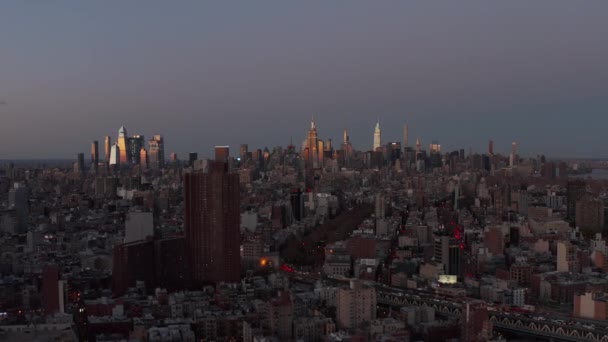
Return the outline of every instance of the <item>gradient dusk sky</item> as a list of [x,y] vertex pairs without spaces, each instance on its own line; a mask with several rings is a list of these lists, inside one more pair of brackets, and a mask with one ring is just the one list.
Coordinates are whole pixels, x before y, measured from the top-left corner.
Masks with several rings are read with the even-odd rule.
[[375,119],[379,116],[384,142],[402,140],[403,123],[409,124],[411,146],[418,135],[426,149],[432,140],[438,140],[446,150],[461,148],[484,152],[489,138],[495,141],[495,151],[507,153],[513,140],[517,141],[522,155],[546,154],[551,157],[608,157],[608,1],[299,1],[14,1],[0,2],[0,159],[23,158],[73,158],[77,152],[89,153],[90,142],[111,135],[114,140],[121,124],[132,134],[164,134],[167,153],[176,151],[182,157],[192,150],[209,157],[213,146],[229,144],[235,153],[242,142],[253,148],[288,144],[291,137],[298,146],[304,139],[311,115],[315,116],[320,138],[339,142],[346,127],[356,148],[371,149]]

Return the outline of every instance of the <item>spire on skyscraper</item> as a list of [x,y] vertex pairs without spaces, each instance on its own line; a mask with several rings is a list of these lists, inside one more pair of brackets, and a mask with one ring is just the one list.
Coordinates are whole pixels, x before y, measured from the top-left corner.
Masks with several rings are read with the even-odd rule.
[[381,148],[381,133],[379,121],[379,117],[378,119],[374,130],[374,138],[373,149],[374,151],[379,148]]
[[403,144],[404,148],[407,147],[408,147],[408,127],[407,122],[404,126],[404,134],[403,138],[404,138]]
[[349,141],[348,132],[347,134],[347,130],[345,127],[343,134],[343,142],[346,143]]
[[311,122],[311,129],[316,129],[315,121],[314,120],[314,115],[312,115]]

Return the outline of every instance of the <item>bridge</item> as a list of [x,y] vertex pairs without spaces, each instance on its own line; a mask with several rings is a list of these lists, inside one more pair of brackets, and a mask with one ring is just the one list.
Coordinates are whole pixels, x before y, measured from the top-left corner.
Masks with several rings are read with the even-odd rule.
[[[564,320],[571,320],[572,324],[558,323],[548,319],[542,315],[533,313],[526,315],[509,312],[488,310],[488,314],[495,330],[538,338],[549,339],[553,341],[576,342],[608,342],[608,322],[602,322],[580,319],[564,318]],[[436,313],[447,317],[460,318],[463,310],[462,303],[455,301],[451,298],[441,297],[431,292],[411,289],[400,289],[381,285],[373,282],[363,281],[376,288],[378,304],[394,306],[426,306],[434,309]],[[287,275],[294,280],[310,284],[320,280],[335,286],[344,286],[350,279],[337,279],[333,278],[323,279],[318,275],[294,272]],[[590,328],[584,326],[591,324],[595,326]],[[553,318],[561,318],[557,316]]]
[[[600,342],[608,342],[608,329],[604,326],[592,328],[587,328],[579,324],[560,324],[548,320],[544,320],[544,317],[532,314],[527,316],[515,313],[492,311],[488,311],[489,318],[493,325],[495,330],[520,334],[523,333],[530,336],[537,337],[548,338],[555,341],[562,341],[585,342],[591,341]],[[380,304],[395,306],[426,306],[434,309],[438,313],[450,317],[460,317],[463,309],[461,304],[437,299],[429,298],[422,295],[414,295],[384,290],[377,287],[377,299]]]

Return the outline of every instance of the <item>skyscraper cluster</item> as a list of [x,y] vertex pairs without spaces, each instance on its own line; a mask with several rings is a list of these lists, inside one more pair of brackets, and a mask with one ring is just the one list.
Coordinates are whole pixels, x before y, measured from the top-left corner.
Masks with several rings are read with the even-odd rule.
[[152,169],[162,169],[164,166],[164,140],[162,136],[158,134],[154,135],[152,139],[147,142],[148,146],[146,150],[146,141],[144,135],[138,135],[128,136],[127,129],[123,126],[121,126],[114,144],[113,145],[111,136],[105,136],[104,141],[105,162],[100,161],[97,141],[93,141],[91,145],[91,170],[97,172],[100,165],[104,167],[111,167],[114,169],[127,169],[134,166],[138,166],[141,170]]

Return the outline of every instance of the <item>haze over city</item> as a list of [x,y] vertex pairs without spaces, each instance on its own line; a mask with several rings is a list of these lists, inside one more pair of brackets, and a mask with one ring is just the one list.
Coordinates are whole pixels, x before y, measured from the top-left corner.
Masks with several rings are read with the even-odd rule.
[[545,154],[552,157],[608,157],[605,129],[608,124],[608,59],[606,2],[535,1],[443,3],[350,1],[346,3],[308,2],[290,4],[278,1],[230,3],[119,1],[88,2],[60,1],[36,4],[5,0],[0,6],[0,159],[43,158],[71,158],[78,152],[87,152],[89,141],[115,135],[122,124],[133,134],[164,134],[167,150],[183,155],[193,151],[211,157],[213,145],[224,144],[235,147],[244,142],[256,146],[301,145],[310,116],[315,115],[320,135],[340,142],[342,130],[347,127],[354,147],[365,150],[372,146],[371,133],[379,116],[386,142],[401,139],[403,123],[408,123],[412,140],[419,136],[425,146],[435,139],[447,149],[470,148],[475,152],[484,152],[488,140],[493,138],[497,151],[508,155],[511,141],[517,141],[522,155]]
[[193,1],[33,1],[0,1],[0,341],[111,342],[409,342],[608,341],[608,81],[608,2],[537,1],[467,2],[390,1],[300,2],[270,1],[213,2]]

